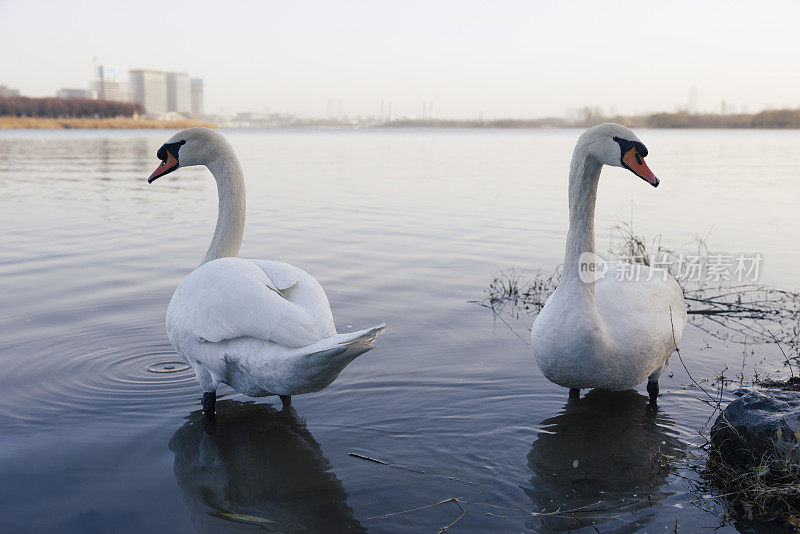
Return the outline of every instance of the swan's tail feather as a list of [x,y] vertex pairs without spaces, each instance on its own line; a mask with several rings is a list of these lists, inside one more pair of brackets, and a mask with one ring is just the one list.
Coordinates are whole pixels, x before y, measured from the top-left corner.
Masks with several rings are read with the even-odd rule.
[[380,323],[380,324],[365,330],[344,334],[339,334],[334,337],[341,336],[346,338],[338,343],[341,345],[345,345],[350,346],[356,344],[365,346],[369,348],[373,348],[375,339],[386,330],[386,323]]
[[304,382],[293,394],[317,391],[329,385],[349,363],[362,354],[374,348],[374,340],[385,330],[386,325],[382,323],[371,328],[355,332],[334,335],[304,349],[308,352],[293,361],[293,367],[297,366],[298,374],[305,377]]
[[314,345],[320,345],[319,350],[315,350],[308,352],[306,357],[313,358],[317,358],[326,357],[349,361],[373,348],[375,339],[387,328],[384,322],[371,328],[349,333],[337,334]]

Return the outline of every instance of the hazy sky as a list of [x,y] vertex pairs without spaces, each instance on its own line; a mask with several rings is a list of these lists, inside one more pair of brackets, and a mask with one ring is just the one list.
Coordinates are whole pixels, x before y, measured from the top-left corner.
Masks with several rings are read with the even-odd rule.
[[269,111],[326,117],[329,107],[350,114],[378,114],[381,101],[390,102],[395,115],[419,115],[424,102],[432,102],[437,117],[517,117],[562,116],[567,109],[591,105],[624,113],[669,110],[688,104],[691,87],[695,87],[700,110],[719,110],[722,101],[754,111],[767,107],[796,107],[800,105],[800,3],[796,0],[747,2],[549,1],[363,1],[265,1],[261,2],[160,0],[53,2],[0,0],[0,84],[15,87],[30,96],[52,95],[61,87],[86,87],[91,76],[92,57],[120,69],[147,68],[184,71],[205,80],[206,112]]

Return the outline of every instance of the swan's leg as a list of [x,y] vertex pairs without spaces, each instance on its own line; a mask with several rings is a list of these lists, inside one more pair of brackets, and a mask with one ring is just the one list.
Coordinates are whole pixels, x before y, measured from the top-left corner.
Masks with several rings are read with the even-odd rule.
[[580,397],[580,389],[578,388],[570,388],[569,393],[569,399],[579,399]]
[[652,374],[648,377],[647,390],[650,399],[650,403],[654,405],[657,403],[657,398],[659,394],[659,386],[658,381],[663,369],[663,367]]
[[203,392],[202,402],[203,412],[206,415],[214,415],[215,413],[216,392],[214,391]]
[[291,406],[291,396],[289,395],[279,395],[279,397],[283,405],[283,407],[287,407]]
[[212,375],[208,370],[201,366],[194,366],[196,377],[203,390],[202,405],[204,414],[209,415],[214,415],[215,413],[216,391],[218,384],[214,379]]
[[653,380],[648,379],[647,387],[647,391],[649,395],[651,404],[657,404],[657,398],[659,394],[659,386],[657,378]]

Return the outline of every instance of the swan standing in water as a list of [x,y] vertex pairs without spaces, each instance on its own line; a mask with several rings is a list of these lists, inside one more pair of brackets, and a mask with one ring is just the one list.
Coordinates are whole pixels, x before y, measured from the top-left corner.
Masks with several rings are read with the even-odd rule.
[[204,392],[202,402],[204,414],[214,414],[217,385],[223,383],[248,396],[279,395],[285,405],[291,403],[291,395],[319,391],[328,386],[353,359],[372,348],[374,339],[385,329],[385,323],[353,333],[337,334],[328,300],[320,284],[305,271],[285,263],[237,258],[245,224],[245,188],[242,170],[232,148],[222,135],[208,128],[196,127],[179,132],[158,150],[157,156],[162,162],[148,179],[149,183],[181,167],[205,165],[217,181],[219,203],[217,224],[212,241],[202,262],[178,287],[172,297],[166,315],[167,334],[174,348],[193,368]]
[[594,255],[594,212],[598,182],[602,165],[626,168],[656,188],[660,182],[647,166],[643,159],[649,152],[631,130],[618,124],[606,123],[589,129],[581,135],[573,152],[569,180],[569,227],[563,271],[560,283],[535,320],[531,331],[534,355],[543,374],[554,383],[571,389],[570,396],[577,396],[581,388],[596,388],[615,391],[631,389],[646,379],[651,402],[655,403],[658,395],[658,380],[686,325],[686,308],[681,287],[666,270],[608,261],[606,270]]

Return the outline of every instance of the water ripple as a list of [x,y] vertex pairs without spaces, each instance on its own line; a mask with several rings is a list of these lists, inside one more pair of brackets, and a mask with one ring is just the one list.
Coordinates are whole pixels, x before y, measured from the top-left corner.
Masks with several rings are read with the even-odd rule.
[[16,347],[6,347],[3,352],[10,352],[12,357],[5,357],[6,367],[2,382],[7,399],[0,407],[0,415],[22,422],[34,422],[64,414],[83,415],[90,414],[149,413],[155,410],[162,410],[164,405],[183,405],[178,399],[189,401],[199,392],[192,368],[179,360],[167,341],[147,341],[147,334],[138,328],[116,336],[113,347],[102,344],[102,333],[74,335],[67,338],[40,340],[35,347],[35,354],[31,354],[31,343],[18,343]]

